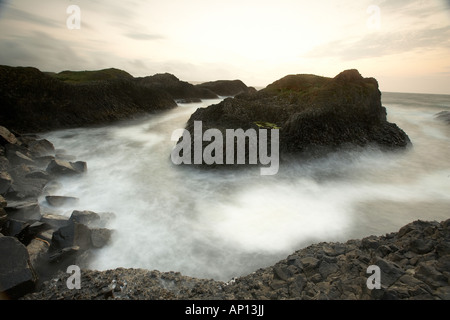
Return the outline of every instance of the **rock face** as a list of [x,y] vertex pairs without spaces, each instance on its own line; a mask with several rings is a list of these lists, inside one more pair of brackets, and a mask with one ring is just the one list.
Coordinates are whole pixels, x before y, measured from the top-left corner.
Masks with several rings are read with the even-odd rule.
[[37,69],[31,68],[0,66],[0,123],[12,130],[23,133],[35,132],[70,127],[93,125],[132,117],[134,115],[177,107],[170,95],[165,91],[140,85],[133,80],[126,77],[105,78],[106,80],[97,81],[65,82],[55,77],[41,72]]
[[245,93],[255,93],[256,89],[252,87],[248,87],[240,80],[220,80],[216,81],[208,82],[196,85],[196,87],[210,90],[220,96],[234,96]]
[[[126,300],[173,299],[276,300],[281,299],[324,300],[388,300],[429,299],[446,300],[450,299],[450,220],[439,222],[416,221],[405,226],[397,232],[378,237],[372,236],[359,240],[351,240],[345,243],[318,243],[297,251],[270,267],[260,269],[248,275],[226,282],[187,277],[175,272],[166,272],[121,268],[102,272],[89,270],[81,270],[81,290],[68,290],[65,282],[70,274],[60,273],[50,281],[45,283],[40,291],[26,296],[24,299],[109,299]],[[380,271],[380,290],[367,285],[372,283],[370,266],[377,266]]]
[[240,94],[234,98],[228,98],[218,104],[199,109],[192,115],[187,124],[186,129],[194,136],[194,121],[201,121],[203,125],[203,132],[209,129],[219,129],[225,137],[225,129],[241,129],[279,128],[280,142],[280,151],[281,155],[299,153],[312,155],[316,152],[337,150],[345,146],[363,146],[374,145],[380,148],[389,150],[406,148],[411,143],[406,133],[395,125],[386,121],[386,110],[381,104],[381,94],[376,80],[372,78],[363,78],[357,70],[348,70],[341,73],[334,78],[328,78],[311,75],[292,75],[281,79],[255,93]]
[[145,87],[159,90],[163,90],[167,92],[172,98],[176,100],[188,101],[200,101],[200,99],[214,99],[219,97],[213,91],[207,88],[198,87],[186,82],[180,80],[175,76],[171,74],[166,73],[164,74],[158,74],[151,76],[140,78],[136,78],[135,82]]

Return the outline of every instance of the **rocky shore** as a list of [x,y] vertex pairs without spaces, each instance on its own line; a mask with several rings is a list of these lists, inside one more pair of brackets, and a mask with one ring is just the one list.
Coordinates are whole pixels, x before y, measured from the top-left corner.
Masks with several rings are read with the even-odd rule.
[[[378,237],[372,236],[359,240],[350,240],[345,243],[318,243],[297,251],[270,267],[260,269],[248,275],[225,282],[187,277],[175,272],[165,272],[136,269],[118,269],[105,271],[81,270],[81,289],[68,290],[67,285],[69,274],[61,272],[45,283],[39,292],[27,295],[22,299],[51,300],[103,300],[107,299],[124,300],[167,300],[171,299],[196,300],[266,300],[291,299],[314,300],[350,300],[389,299],[446,300],[450,299],[450,220],[439,222],[416,221],[405,226],[397,232]],[[381,289],[368,289],[367,282],[372,273],[367,271],[370,265],[378,266],[381,270],[380,279]]]
[[[107,245],[114,233],[107,224],[114,217],[114,213],[91,212],[88,207],[62,215],[62,208],[74,206],[80,200],[72,196],[59,194],[59,178],[67,176],[81,176],[87,172],[89,164],[62,150],[56,150],[51,142],[34,135],[22,133],[76,126],[85,126],[129,117],[133,115],[176,107],[175,100],[187,102],[206,97],[216,97],[223,94],[238,94],[235,98],[195,111],[186,127],[190,129],[194,120],[203,120],[204,128],[280,128],[281,150],[284,154],[313,153],[323,148],[331,150],[349,145],[363,147],[372,144],[387,150],[402,150],[412,144],[406,133],[386,119],[386,109],[382,107],[376,79],[362,77],[356,70],[345,71],[334,78],[326,78],[309,75],[288,76],[257,92],[240,82],[215,82],[197,86],[190,85],[169,74],[136,79],[123,72],[112,70],[94,73],[48,75],[33,68],[0,67],[0,96],[3,107],[0,115],[0,142],[0,299],[49,300],[111,299],[124,300],[173,300],[177,299],[208,300],[280,300],[291,299],[312,300],[427,299],[450,300],[450,221],[414,221],[392,234],[350,240],[345,243],[319,243],[300,249],[273,265],[227,282],[194,278],[175,272],[120,268],[103,272],[86,269],[92,253]],[[69,289],[66,282],[70,276],[66,271],[69,265],[81,266],[81,289]],[[380,271],[381,289],[368,288],[369,266],[377,266]]]
[[0,126],[0,286],[1,298],[6,296],[15,299],[35,290],[41,282],[51,277],[60,270],[66,270],[67,266],[74,264],[83,266],[88,261],[90,252],[106,246],[113,231],[107,228],[108,221],[113,217],[113,213],[97,213],[85,210],[74,210],[70,216],[63,215],[65,208],[75,205],[79,199],[70,196],[58,194],[60,177],[84,175],[87,170],[87,162],[70,160],[76,158],[55,149],[50,141],[31,135],[14,135],[7,128]]

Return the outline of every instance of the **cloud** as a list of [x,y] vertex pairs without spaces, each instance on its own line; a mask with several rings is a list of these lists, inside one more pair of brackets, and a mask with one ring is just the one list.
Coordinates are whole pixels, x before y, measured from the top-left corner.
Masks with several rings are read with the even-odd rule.
[[0,50],[0,63],[5,63],[15,66],[38,66],[42,69],[49,70],[58,70],[54,67],[66,66],[71,67],[76,65],[80,66],[87,63],[87,62],[70,43],[56,39],[47,33],[40,31],[36,31],[26,35],[2,40],[2,50]]
[[[16,21],[14,22],[21,21],[36,24],[40,26],[49,27],[53,28],[56,27],[61,27],[61,22],[45,17],[39,16],[29,12],[9,6],[5,12],[4,18]],[[0,7],[2,4],[0,2]]]
[[137,40],[149,41],[152,40],[158,40],[165,39],[165,37],[161,35],[155,34],[137,33],[127,33],[123,35],[125,36],[132,39]]
[[304,55],[302,57],[311,58],[337,57],[343,60],[354,60],[366,58],[378,57],[408,52],[423,49],[450,48],[450,26],[445,27],[417,30],[384,33],[380,32],[370,33],[361,38],[351,39],[341,39],[317,46]]

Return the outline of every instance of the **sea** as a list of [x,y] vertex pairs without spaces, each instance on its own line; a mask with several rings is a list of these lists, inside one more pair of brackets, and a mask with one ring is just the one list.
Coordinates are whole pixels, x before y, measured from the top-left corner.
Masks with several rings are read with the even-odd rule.
[[450,95],[437,95],[382,92],[382,102],[387,110],[389,122],[395,123],[407,133],[412,142],[412,147],[404,152],[383,152],[373,148],[336,152],[320,159],[295,161],[281,164],[277,175],[261,175],[259,169],[253,167],[236,170],[200,170],[187,166],[177,166],[172,163],[170,156],[176,142],[171,140],[174,130],[184,128],[189,116],[196,110],[220,102],[222,98],[187,104],[179,103],[177,108],[103,126],[53,131],[40,135],[53,143],[59,152],[75,156],[77,160],[87,161],[88,171],[82,176],[60,178],[53,195],[78,197],[80,201],[75,205],[59,208],[49,207],[44,198],[40,199],[44,211],[69,216],[73,210],[91,210],[111,218],[107,225],[113,232],[110,244],[93,252],[88,268],[96,270],[106,270],[120,267],[179,272],[187,276],[227,281],[235,277],[243,276],[273,264],[298,250],[319,242],[344,242],[373,235],[379,236],[398,231],[403,226],[416,220],[439,221],[450,219],[450,126],[434,117],[441,111],[450,111]]

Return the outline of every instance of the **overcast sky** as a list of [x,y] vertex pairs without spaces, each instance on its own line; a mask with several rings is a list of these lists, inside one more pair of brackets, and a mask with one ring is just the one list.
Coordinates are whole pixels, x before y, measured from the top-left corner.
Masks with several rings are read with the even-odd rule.
[[[265,86],[288,74],[309,73],[331,77],[346,69],[357,68],[364,77],[375,77],[379,82],[381,91],[436,93],[450,94],[450,0],[360,0],[356,1],[250,0],[141,0],[42,0],[38,1],[22,0],[0,1],[0,64],[15,66],[34,66],[43,71],[84,70],[95,70],[113,67],[125,70],[134,76],[143,76],[169,72],[186,81],[204,81],[222,79],[240,79],[251,86]],[[68,29],[67,22],[72,26],[75,21],[67,9],[71,4],[80,7],[80,29]]]

